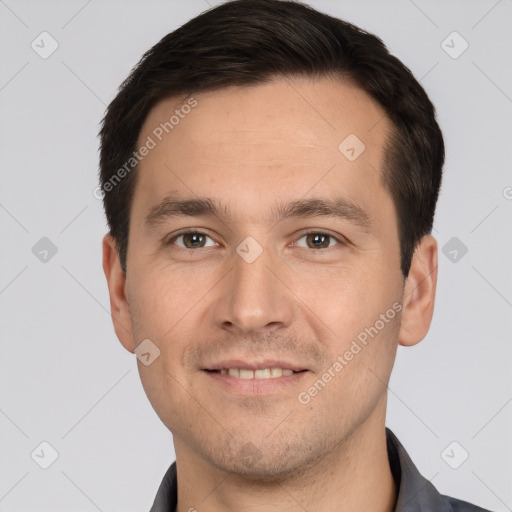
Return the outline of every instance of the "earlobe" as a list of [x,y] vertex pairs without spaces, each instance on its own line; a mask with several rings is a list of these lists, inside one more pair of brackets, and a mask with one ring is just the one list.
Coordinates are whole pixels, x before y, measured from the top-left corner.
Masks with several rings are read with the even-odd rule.
[[130,306],[125,293],[126,276],[122,271],[118,255],[118,251],[115,241],[111,235],[108,233],[103,237],[102,246],[103,255],[102,264],[109,290],[111,314],[115,332],[122,345],[131,353],[135,351],[135,346],[131,322]]
[[420,342],[426,335],[429,329],[433,315],[437,278],[438,262],[437,241],[432,235],[425,235],[418,244],[414,253],[409,273],[405,283],[403,298],[403,304],[401,324],[398,340],[399,344],[405,346],[412,346]]

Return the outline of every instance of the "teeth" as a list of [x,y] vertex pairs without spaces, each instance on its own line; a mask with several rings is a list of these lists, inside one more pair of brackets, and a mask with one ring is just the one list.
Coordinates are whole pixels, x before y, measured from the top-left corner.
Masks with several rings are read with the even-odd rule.
[[259,369],[255,371],[254,372],[254,377],[257,379],[267,379],[271,377],[271,373],[270,369]]
[[293,370],[288,369],[274,368],[269,368],[254,370],[230,368],[228,369],[221,369],[220,373],[224,375],[228,375],[242,379],[264,379],[277,378],[283,376],[289,376],[293,374]]
[[283,370],[280,368],[273,368],[272,367],[271,372],[272,377],[278,377],[282,376]]
[[254,371],[251,370],[241,369],[239,371],[239,377],[242,379],[253,379],[254,377]]

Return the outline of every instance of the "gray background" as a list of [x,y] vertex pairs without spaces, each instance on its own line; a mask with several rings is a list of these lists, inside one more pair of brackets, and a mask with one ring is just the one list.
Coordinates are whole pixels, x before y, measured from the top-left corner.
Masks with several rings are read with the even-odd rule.
[[[106,229],[101,202],[92,195],[97,184],[98,124],[109,101],[140,56],[161,37],[215,3],[211,1],[89,1],[46,2],[0,0],[0,142],[2,261],[0,272],[1,347],[0,366],[0,511],[148,511],[164,472],[174,459],[171,435],[153,411],[140,384],[135,357],[123,349],[114,334],[110,319],[107,288],[101,266],[101,238]],[[312,6],[355,23],[381,37],[390,49],[415,72],[436,106],[448,149],[444,180],[433,231],[440,245],[438,293],[432,328],[423,342],[412,348],[400,348],[389,388],[388,425],[397,435],[420,470],[440,491],[494,510],[512,510],[512,393],[511,372],[512,262],[511,223],[512,217],[511,128],[512,100],[512,0],[451,1],[399,0],[391,2],[310,0]],[[46,30],[60,45],[53,54],[44,60],[30,45]],[[453,262],[441,249],[455,236],[457,260]],[[48,442],[60,455],[47,470],[40,467],[52,455],[42,442]],[[43,236],[51,240],[58,252],[43,253],[48,241],[39,242]],[[440,454],[455,440],[458,444],[447,459]],[[465,43],[451,32],[456,31],[470,44],[467,50],[455,59]],[[470,456],[457,470],[450,467],[461,462],[464,448]],[[463,256],[461,243],[469,250]],[[52,41],[45,39],[46,52]]]

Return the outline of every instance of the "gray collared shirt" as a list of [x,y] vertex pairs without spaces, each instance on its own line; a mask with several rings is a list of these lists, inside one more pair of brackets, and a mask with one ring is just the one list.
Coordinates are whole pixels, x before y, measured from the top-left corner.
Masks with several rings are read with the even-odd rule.
[[[391,470],[398,489],[398,494],[395,512],[491,512],[472,504],[452,497],[441,495],[431,483],[419,473],[405,449],[390,429],[386,427],[387,447]],[[174,462],[167,471],[161,483],[150,512],[175,512],[177,501],[177,483],[176,462]]]

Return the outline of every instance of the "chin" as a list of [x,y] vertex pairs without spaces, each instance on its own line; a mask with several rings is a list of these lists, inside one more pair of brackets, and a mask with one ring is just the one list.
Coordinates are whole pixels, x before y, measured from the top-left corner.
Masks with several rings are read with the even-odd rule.
[[241,446],[236,447],[235,451],[227,450],[221,454],[212,454],[212,463],[219,469],[252,483],[271,484],[277,484],[299,478],[309,471],[323,458],[324,454],[318,452],[313,454],[306,446],[292,446],[283,444],[273,447],[266,446],[262,451],[253,442],[247,442]]

